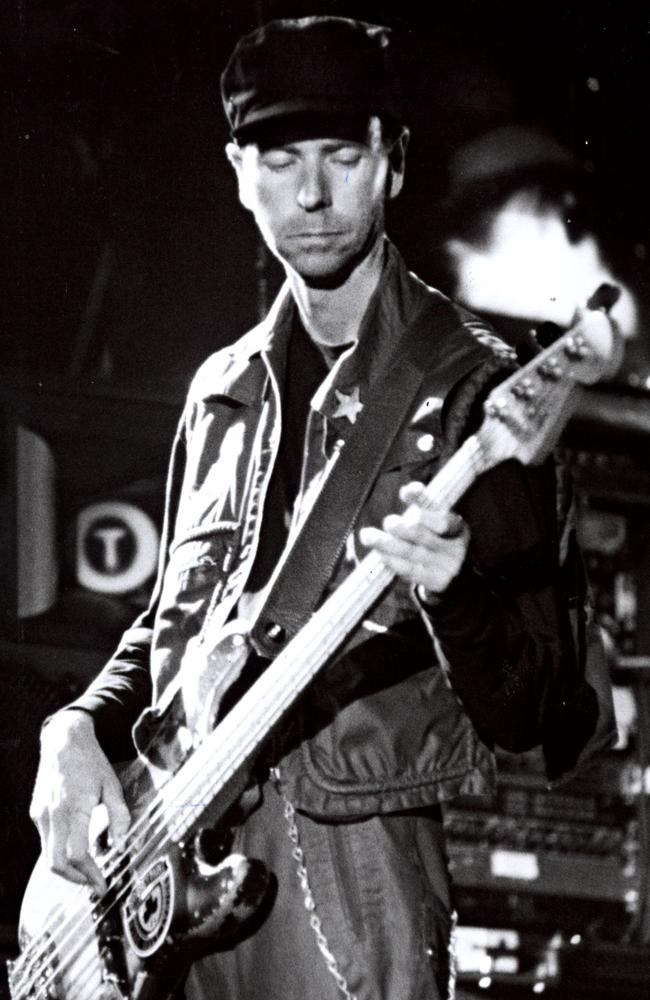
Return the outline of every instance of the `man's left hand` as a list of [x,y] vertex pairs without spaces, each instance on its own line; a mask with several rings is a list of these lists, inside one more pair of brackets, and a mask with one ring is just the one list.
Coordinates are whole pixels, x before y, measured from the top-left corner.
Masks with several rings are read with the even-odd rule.
[[388,515],[384,520],[381,529],[366,527],[360,531],[360,541],[378,552],[386,566],[402,579],[417,586],[423,599],[433,602],[443,593],[458,574],[465,560],[470,536],[468,527],[462,518],[456,513],[425,505],[425,487],[420,482],[412,482],[400,489],[400,499],[408,506],[402,515]]

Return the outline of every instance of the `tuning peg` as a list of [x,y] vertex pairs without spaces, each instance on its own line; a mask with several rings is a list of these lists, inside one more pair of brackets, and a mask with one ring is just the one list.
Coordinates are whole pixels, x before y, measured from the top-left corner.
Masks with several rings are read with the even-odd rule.
[[540,364],[537,370],[540,377],[549,381],[556,382],[561,378],[564,372],[563,367],[556,356],[549,357]]
[[485,406],[485,411],[488,416],[493,418],[502,419],[507,415],[508,409],[508,405],[507,401],[502,395],[494,399],[488,399]]
[[590,354],[591,350],[584,336],[578,331],[567,339],[564,348],[565,353],[569,358],[577,360],[584,358]]
[[530,400],[534,398],[535,394],[535,386],[533,380],[528,377],[522,379],[513,386],[512,391],[514,396],[520,399]]

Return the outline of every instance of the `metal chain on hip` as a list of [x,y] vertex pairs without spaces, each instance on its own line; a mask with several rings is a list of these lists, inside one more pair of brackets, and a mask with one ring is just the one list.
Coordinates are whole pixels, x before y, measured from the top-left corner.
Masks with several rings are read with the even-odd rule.
[[284,804],[284,815],[287,822],[288,836],[293,846],[292,851],[292,856],[297,863],[296,872],[303,892],[305,908],[310,912],[309,922],[315,936],[318,947],[324,958],[328,970],[333,977],[341,994],[348,1000],[357,1000],[356,995],[350,992],[347,981],[341,972],[336,958],[330,949],[327,939],[322,929],[321,921],[316,912],[316,904],[310,884],[303,851],[300,842],[300,837],[296,820],[295,809],[283,788],[279,767],[273,767],[270,772],[270,776]]

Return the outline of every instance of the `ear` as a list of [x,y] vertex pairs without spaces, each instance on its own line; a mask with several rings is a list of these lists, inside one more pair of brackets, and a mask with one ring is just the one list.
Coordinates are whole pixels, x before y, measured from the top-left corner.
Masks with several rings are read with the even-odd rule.
[[238,191],[240,202],[245,208],[250,209],[249,201],[247,197],[243,166],[243,149],[234,141],[227,144],[225,150],[228,159],[236,173],[238,185]]
[[391,147],[389,154],[390,174],[387,195],[389,199],[393,199],[399,194],[402,189],[404,181],[406,152],[410,136],[409,130],[405,126]]

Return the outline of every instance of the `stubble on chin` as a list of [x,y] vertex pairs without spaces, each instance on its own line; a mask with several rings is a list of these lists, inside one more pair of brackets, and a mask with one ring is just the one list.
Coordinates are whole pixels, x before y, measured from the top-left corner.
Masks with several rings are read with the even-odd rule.
[[[316,254],[297,254],[288,253],[284,257],[281,251],[276,254],[283,265],[292,269],[304,282],[307,287],[318,289],[334,289],[342,286],[357,268],[371,253],[381,239],[383,231],[383,219],[376,218],[369,228],[365,238],[357,247],[351,246],[347,252],[342,252],[338,258],[333,254],[329,266],[324,253],[320,262]],[[293,256],[294,260],[289,259]]]

